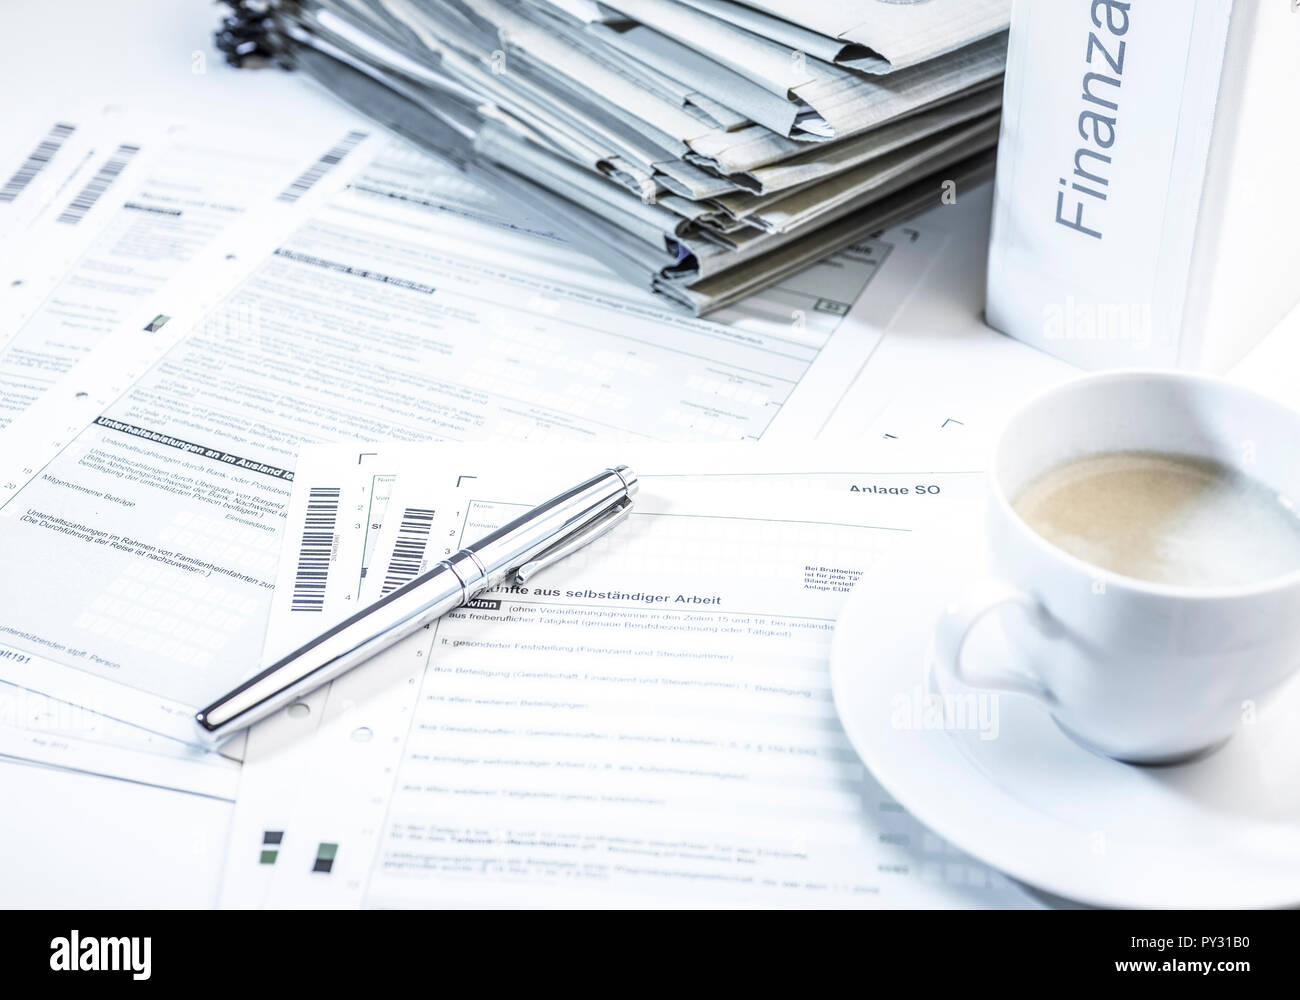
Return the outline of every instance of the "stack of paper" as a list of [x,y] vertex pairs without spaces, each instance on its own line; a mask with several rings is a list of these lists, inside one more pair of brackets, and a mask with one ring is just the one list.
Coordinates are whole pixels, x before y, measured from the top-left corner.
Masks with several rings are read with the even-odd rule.
[[1009,0],[934,0],[919,5],[873,0],[841,5],[827,0],[609,0],[273,0],[258,42],[250,41],[248,17],[229,22],[219,37],[236,60],[255,47],[319,78],[329,89],[402,135],[455,161],[505,202],[544,216],[557,231],[627,279],[699,314],[717,309],[956,192],[957,185],[986,169],[997,135]]

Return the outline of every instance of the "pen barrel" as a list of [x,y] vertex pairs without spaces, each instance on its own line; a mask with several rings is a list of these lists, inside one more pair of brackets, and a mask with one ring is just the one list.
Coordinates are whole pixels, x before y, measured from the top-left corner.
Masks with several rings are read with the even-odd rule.
[[195,715],[202,735],[210,742],[220,743],[229,735],[265,717],[337,677],[465,603],[487,585],[478,568],[462,551],[410,583],[297,648]]
[[625,465],[607,470],[540,505],[461,550],[417,578],[288,654],[195,715],[202,739],[214,744],[335,678],[503,581],[529,561],[541,567],[582,545],[618,521],[609,515],[626,510],[639,485],[636,477]]
[[638,487],[637,476],[624,465],[607,470],[535,507],[525,514],[493,531],[466,549],[483,572],[484,588],[497,586],[513,571],[553,543],[559,543],[573,536],[576,526],[590,522],[596,513],[610,509],[619,499],[635,497]]

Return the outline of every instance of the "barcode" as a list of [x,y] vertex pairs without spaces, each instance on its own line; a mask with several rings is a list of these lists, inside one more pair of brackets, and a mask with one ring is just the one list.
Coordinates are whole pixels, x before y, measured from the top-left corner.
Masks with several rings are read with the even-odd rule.
[[57,218],[60,223],[75,224],[79,222],[100,198],[130,161],[140,151],[140,146],[129,144],[120,144],[115,152]]
[[433,509],[405,508],[392,555],[380,594],[387,595],[414,579],[419,574],[435,513]]
[[45,137],[0,190],[0,203],[12,202],[51,161],[67,138],[75,132],[76,125],[64,123],[56,123]]
[[297,200],[309,190],[367,136],[366,132],[354,130],[348,132],[342,140],[305,171],[282,192],[277,196],[277,200],[291,203]]
[[304,531],[302,537],[291,601],[291,611],[319,612],[323,610],[326,585],[335,536],[334,532],[339,507],[340,489],[335,487],[313,487],[309,489]]

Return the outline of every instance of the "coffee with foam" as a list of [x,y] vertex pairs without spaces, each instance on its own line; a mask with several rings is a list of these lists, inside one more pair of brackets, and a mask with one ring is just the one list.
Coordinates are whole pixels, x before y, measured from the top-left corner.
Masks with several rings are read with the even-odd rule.
[[1250,476],[1210,460],[1162,452],[1124,451],[1099,454],[1063,464],[1036,478],[1017,495],[1012,504],[1019,516],[1041,536],[1070,554],[1104,569],[1141,580],[1184,587],[1225,587],[1262,582],[1300,569],[1300,516],[1289,500]]

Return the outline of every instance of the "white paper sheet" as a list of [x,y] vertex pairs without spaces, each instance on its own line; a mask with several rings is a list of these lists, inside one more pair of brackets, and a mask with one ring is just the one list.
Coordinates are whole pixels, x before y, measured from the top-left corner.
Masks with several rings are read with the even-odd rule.
[[276,199],[296,199],[352,152],[371,127],[341,131],[335,126],[269,132],[221,122],[178,123],[154,116],[119,112],[105,115],[97,150],[84,183],[68,184],[62,197],[48,199],[43,214],[22,237],[18,250],[0,270],[0,283],[9,288],[0,329],[0,427],[22,411],[198,253],[245,215]]
[[0,784],[14,814],[0,824],[0,854],[7,862],[0,898],[6,907],[33,909],[64,907],[71,909],[190,908],[215,906],[231,810],[229,802],[200,795],[170,791],[133,782],[105,780],[73,771],[0,760]]
[[957,188],[953,204],[940,206],[916,218],[900,235],[904,239],[936,227],[949,238],[934,256],[908,301],[895,314],[867,363],[855,376],[819,434],[830,439],[889,441],[906,448],[917,436],[935,435],[944,442],[945,454],[965,455],[970,467],[982,467],[1003,419],[1034,393],[1080,373],[1075,367],[992,330],[982,319],[992,184]]
[[[201,141],[189,129],[164,127],[150,117],[106,113],[87,145],[115,148],[124,130],[147,126],[161,153],[157,158],[131,161],[147,164],[138,186],[116,187],[130,178],[124,173],[70,226],[57,221],[64,197],[48,198],[46,217],[28,230],[29,253],[10,265],[26,276],[20,287],[37,318],[23,332],[43,323],[43,335],[54,335],[54,347],[75,355],[94,342],[100,322],[129,307],[174,266],[170,254],[184,255],[225,228],[225,214],[241,215],[254,193],[264,201],[243,226],[288,225],[295,215],[308,216],[315,200],[337,183],[321,165],[327,133],[323,131],[311,152],[285,153],[304,132],[286,131],[284,147],[262,135],[210,125]],[[154,703],[167,724],[140,728],[117,713],[111,665],[97,657],[96,639],[73,645],[58,630],[67,623],[67,606],[56,598],[48,604],[49,632],[16,634],[1,613],[5,633],[0,642],[0,753],[14,758],[229,800],[233,800],[238,764],[194,747],[188,709],[163,698]],[[199,600],[202,584],[192,571],[174,587],[159,589],[156,568],[143,561],[127,573],[98,580],[101,604],[122,603],[113,628],[146,637],[160,609],[185,609],[191,624],[154,640],[161,642],[218,631],[229,608]],[[145,552],[98,526],[108,523],[104,506],[127,501],[113,492],[114,501],[90,494],[81,528],[52,520],[64,538],[79,537],[90,551],[89,560],[77,555],[63,570],[72,581],[86,583],[97,545],[124,554]],[[69,417],[62,400],[51,400],[40,419],[2,437],[31,448]],[[192,217],[182,226],[126,223],[126,215],[165,205],[170,198]],[[195,271],[185,292],[197,306],[220,290],[220,284]],[[7,550],[4,558],[11,582],[46,562],[39,546],[34,558],[20,560]],[[103,667],[106,677],[78,671],[52,687],[33,680],[68,670],[68,664]],[[91,365],[87,391],[108,392],[97,366]],[[20,297],[5,301],[7,318],[23,316]],[[56,274],[62,265],[74,268],[61,284]],[[63,326],[74,339],[60,339],[54,328]],[[114,361],[130,366],[133,359],[117,356]],[[341,136],[335,122],[327,135]],[[209,268],[216,251],[205,251]],[[47,578],[57,587],[58,573]]]
[[[10,144],[0,152],[0,266],[9,260],[30,227],[48,207],[61,191],[68,190],[76,178],[87,170],[95,147],[94,134],[103,116],[80,107],[46,117],[29,115],[23,122],[11,122],[9,132]],[[0,295],[9,296],[11,289],[0,286]]]
[[[522,588],[502,591],[407,641],[254,731],[236,815],[223,902],[230,906],[579,905],[1024,905],[1027,898],[992,872],[961,857],[897,809],[865,773],[840,734],[826,687],[824,663],[835,608],[856,576],[885,548],[978,487],[978,476],[959,472],[846,473],[844,454],[702,446],[673,450],[630,444],[619,450],[582,448],[543,468],[515,449],[407,448],[363,595],[379,594],[384,575],[374,572],[403,535],[456,546],[604,462],[630,460],[643,476],[634,520]],[[344,475],[355,454],[332,449],[332,463],[308,452],[313,477]],[[334,614],[357,577],[355,539],[352,571],[334,561]],[[430,535],[411,534],[413,510],[431,512]]]

